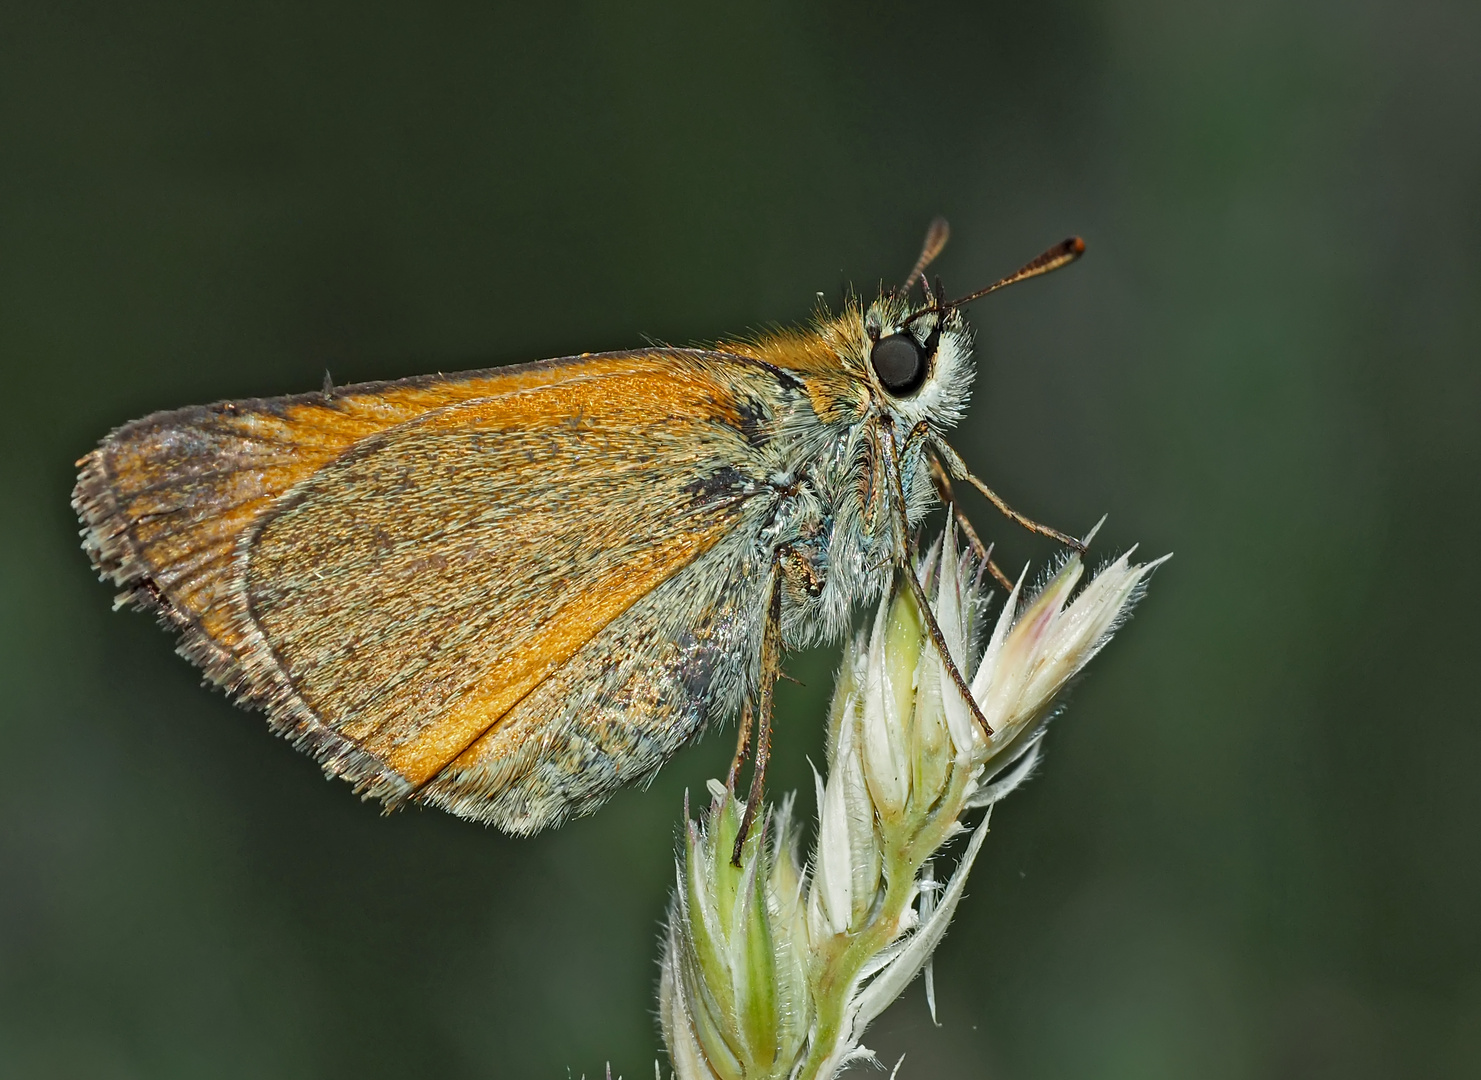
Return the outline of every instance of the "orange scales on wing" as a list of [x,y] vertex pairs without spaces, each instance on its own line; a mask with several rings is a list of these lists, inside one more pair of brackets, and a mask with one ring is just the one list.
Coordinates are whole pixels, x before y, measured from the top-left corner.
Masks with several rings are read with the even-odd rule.
[[715,380],[674,361],[640,364],[447,408],[387,432],[322,469],[265,523],[252,548],[248,585],[255,621],[313,712],[415,787],[426,783],[631,604],[719,540],[732,525],[725,509],[695,505],[688,485],[744,447],[734,402]]
[[[726,529],[724,512],[688,513],[683,484],[703,462],[683,459],[696,423],[703,428],[700,450],[718,455],[725,440],[738,440],[736,403],[706,369],[704,355],[672,349],[629,354],[599,354],[471,374],[342,388],[334,393],[234,403],[158,414],[122,428],[83,461],[76,499],[95,561],[136,603],[162,611],[186,633],[181,648],[227,689],[268,708],[275,727],[305,742],[335,771],[347,769],[374,788],[391,777],[364,757],[369,754],[417,783],[431,775],[624,608],[715,542]],[[439,667],[409,638],[386,633],[408,605],[397,602],[395,581],[377,581],[374,561],[362,578],[339,576],[335,591],[360,592],[355,610],[328,603],[279,637],[270,614],[249,610],[259,600],[282,617],[295,589],[327,571],[323,549],[405,516],[393,493],[378,507],[344,491],[345,522],[325,536],[302,530],[278,553],[300,574],[297,582],[274,578],[262,556],[286,518],[322,496],[333,506],[335,478],[416,430],[423,439],[501,433],[530,460],[503,463],[509,481],[489,488],[507,510],[501,534],[481,552],[511,554],[496,579],[480,577],[466,598],[479,607],[478,587],[514,595],[523,610],[502,610],[505,648],[471,672],[459,662]],[[333,649],[348,642],[410,663],[356,688],[355,670],[334,678]],[[469,568],[433,543],[399,564],[414,581]],[[519,558],[551,543],[554,525],[568,562],[538,580],[522,581]],[[444,469],[434,486],[457,494],[456,461],[435,455],[399,465]],[[593,554],[616,540],[626,542],[622,567],[593,565]],[[400,715],[373,707],[377,699],[403,705],[417,698],[434,707]],[[558,454],[573,450],[586,472],[531,449],[531,438]],[[356,626],[379,611],[387,617],[356,638]],[[243,545],[251,551],[245,581],[235,572]],[[576,523],[561,505],[595,505]],[[251,584],[266,594],[248,605],[238,593]],[[523,508],[519,501],[543,490],[550,498]],[[455,510],[478,502],[473,497],[453,500]],[[591,490],[562,489],[563,477]],[[573,541],[575,523],[591,543]]]

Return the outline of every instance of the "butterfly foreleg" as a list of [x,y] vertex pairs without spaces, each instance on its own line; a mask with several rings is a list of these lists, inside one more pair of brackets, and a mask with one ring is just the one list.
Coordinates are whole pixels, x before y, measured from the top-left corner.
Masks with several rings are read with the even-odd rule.
[[893,428],[886,418],[879,426],[879,436],[889,498],[896,522],[896,545],[895,556],[898,573],[903,576],[911,592],[946,673],[982,730],[985,737],[991,739],[993,732],[951,653],[911,558],[907,512],[896,439]]
[[948,474],[939,459],[933,455],[930,459],[931,476],[939,497],[957,522],[973,552],[997,583],[1011,594],[1013,584],[992,558],[992,545],[984,545],[957,499]]
[[1007,518],[1028,531],[1051,538],[1083,554],[1086,550],[1086,542],[1033,520],[1013,508],[995,492],[969,470],[959,454],[943,440],[932,436],[931,445],[945,469],[954,479],[961,480],[975,488],[997,508]]

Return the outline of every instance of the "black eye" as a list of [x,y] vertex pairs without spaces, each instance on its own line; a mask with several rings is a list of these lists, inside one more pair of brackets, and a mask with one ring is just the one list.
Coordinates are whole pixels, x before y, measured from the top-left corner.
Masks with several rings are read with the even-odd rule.
[[871,363],[883,387],[894,396],[903,397],[913,395],[924,382],[928,369],[928,354],[909,332],[901,332],[882,338],[875,343],[871,351]]

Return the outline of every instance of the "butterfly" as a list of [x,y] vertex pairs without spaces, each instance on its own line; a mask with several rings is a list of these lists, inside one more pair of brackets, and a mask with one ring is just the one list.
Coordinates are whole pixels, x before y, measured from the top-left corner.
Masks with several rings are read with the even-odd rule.
[[515,834],[529,834],[595,808],[623,784],[645,781],[708,725],[740,713],[735,773],[755,742],[750,809],[755,812],[769,749],[772,691],[785,651],[841,637],[856,607],[874,600],[900,575],[907,578],[946,657],[910,557],[913,531],[938,499],[950,505],[985,558],[950,483],[969,482],[1016,522],[1079,548],[1078,540],[1024,519],[971,473],[943,436],[963,415],[974,373],[965,302],[1072,262],[1085,248],[1073,237],[991,286],[950,302],[924,276],[950,232],[937,218],[905,285],[816,316],[808,326],[702,348],[653,347],[214,404],[156,413],[118,428],[81,460],[73,499],[92,566],[121,590],[117,602],[151,611],[180,635],[178,650],[237,701],[265,712],[272,729],[386,807],[423,802]]

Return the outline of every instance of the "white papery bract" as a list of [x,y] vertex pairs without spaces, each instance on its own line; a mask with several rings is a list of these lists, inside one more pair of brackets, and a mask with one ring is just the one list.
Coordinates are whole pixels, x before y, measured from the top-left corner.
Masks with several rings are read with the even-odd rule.
[[963,827],[964,813],[994,804],[1030,774],[1037,759],[1039,737],[1059,692],[1107,642],[1138,598],[1155,563],[1132,564],[1129,552],[1106,566],[1075,595],[1085,568],[1074,555],[1027,600],[1021,576],[982,644],[977,639],[989,607],[979,562],[958,550],[951,526],[920,570],[947,650],[968,683],[986,730],[941,661],[910,591],[897,587],[845,653],[829,715],[827,780],[817,774],[818,829],[809,873],[797,868],[790,803],[768,819],[767,836],[747,839],[740,869],[728,863],[741,805],[718,784],[704,827],[688,824],[663,959],[660,1014],[671,1062],[678,1080],[719,1077],[832,1077],[853,1062],[873,1057],[860,1043],[864,1030],[926,966],[949,924],[987,831],[984,815],[943,887],[922,870]]

